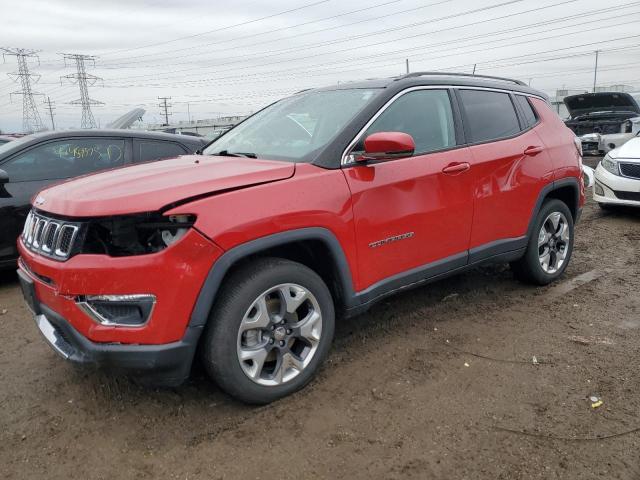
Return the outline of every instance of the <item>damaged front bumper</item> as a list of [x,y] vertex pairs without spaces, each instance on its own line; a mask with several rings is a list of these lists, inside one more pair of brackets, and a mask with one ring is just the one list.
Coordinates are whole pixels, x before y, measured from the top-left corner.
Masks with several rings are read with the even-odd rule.
[[[28,250],[19,239],[18,247],[21,255],[18,273],[26,303],[33,312],[37,326],[49,345],[62,357],[77,364],[90,364],[129,374],[154,385],[176,385],[187,379],[202,326],[192,327],[189,322],[198,294],[211,266],[223,251],[195,230],[190,230],[183,239],[165,250],[155,254],[116,258],[103,255],[77,255],[66,261],[57,261]],[[133,325],[104,321],[87,311],[84,303],[92,301],[91,305],[103,314],[109,313],[105,300],[117,299],[116,311],[123,311],[123,298],[128,306],[138,306],[143,301],[150,302],[150,296],[155,300],[147,310],[141,308],[144,317],[140,323]],[[144,296],[129,294],[141,292],[149,294]]]

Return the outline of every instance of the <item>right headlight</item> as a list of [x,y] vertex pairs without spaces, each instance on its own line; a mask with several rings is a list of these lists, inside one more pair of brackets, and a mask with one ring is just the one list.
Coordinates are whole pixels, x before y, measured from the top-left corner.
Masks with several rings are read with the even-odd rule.
[[146,213],[93,219],[88,222],[82,253],[88,253],[107,254],[111,256],[121,256],[142,255],[161,251],[181,239],[193,225],[196,219],[195,215],[179,215],[165,216],[159,213]]
[[604,156],[601,162],[602,167],[606,170],[614,175],[619,175],[619,170],[618,163],[616,159],[611,157],[609,153]]

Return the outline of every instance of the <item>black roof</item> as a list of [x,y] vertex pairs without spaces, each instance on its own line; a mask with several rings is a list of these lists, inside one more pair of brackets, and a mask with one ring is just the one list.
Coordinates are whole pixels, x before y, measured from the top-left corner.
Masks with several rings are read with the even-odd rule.
[[533,95],[548,99],[546,94],[530,87],[521,81],[507,78],[459,73],[439,72],[416,72],[397,77],[373,79],[362,81],[342,83],[337,85],[317,89],[322,90],[351,89],[356,88],[362,89],[389,88],[395,90],[400,90],[412,86],[445,85],[479,87],[502,89]]

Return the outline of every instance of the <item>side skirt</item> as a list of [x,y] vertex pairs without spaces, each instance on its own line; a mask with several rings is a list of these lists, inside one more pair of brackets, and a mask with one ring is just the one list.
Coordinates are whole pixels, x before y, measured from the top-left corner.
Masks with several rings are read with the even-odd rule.
[[525,253],[527,241],[527,236],[518,238],[502,240],[472,249],[467,253],[458,254],[383,280],[363,291],[355,294],[355,305],[343,311],[346,317],[351,317],[363,313],[378,301],[402,291],[411,289],[452,276],[459,274],[484,264],[495,263],[507,263],[521,258]]

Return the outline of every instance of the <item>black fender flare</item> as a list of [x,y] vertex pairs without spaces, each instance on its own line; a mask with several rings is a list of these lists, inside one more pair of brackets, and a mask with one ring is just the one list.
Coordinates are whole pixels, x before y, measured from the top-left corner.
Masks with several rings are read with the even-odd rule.
[[574,194],[574,197],[576,208],[574,223],[578,222],[580,214],[580,207],[579,203],[580,193],[580,189],[578,179],[574,177],[567,177],[553,181],[542,188],[532,212],[527,230],[526,237],[527,241],[531,237],[537,216],[546,198],[554,191],[568,186],[571,187]]
[[259,238],[239,245],[228,250],[214,262],[202,286],[190,318],[188,328],[202,328],[207,322],[212,307],[223,280],[229,269],[241,259],[268,249],[290,243],[308,240],[315,240],[323,242],[330,251],[337,270],[337,276],[344,294],[347,309],[355,297],[350,268],[340,242],[330,230],[322,227],[307,227],[278,233]]

